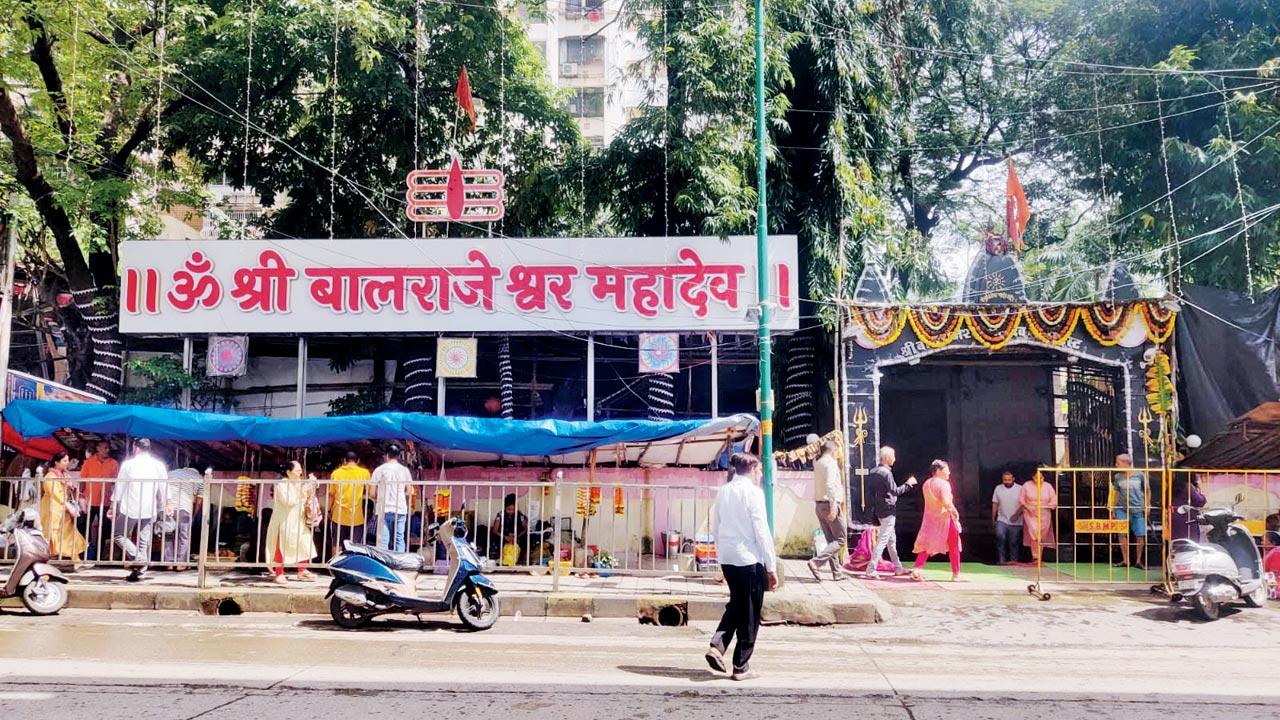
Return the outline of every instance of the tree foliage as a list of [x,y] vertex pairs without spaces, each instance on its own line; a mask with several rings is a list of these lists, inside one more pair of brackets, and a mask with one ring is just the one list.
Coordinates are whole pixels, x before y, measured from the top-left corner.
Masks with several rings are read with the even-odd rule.
[[[1280,262],[1280,245],[1274,242],[1280,221],[1272,212],[1280,197],[1273,169],[1280,158],[1280,114],[1273,68],[1280,64],[1280,16],[1267,0],[1218,3],[1091,0],[1063,5],[1057,20],[1065,55],[1101,65],[1147,68],[1151,71],[1104,70],[1085,75],[1062,73],[1056,89],[1064,104],[1076,106],[1100,105],[1096,118],[1076,113],[1057,122],[1051,145],[1077,169],[1079,189],[1098,198],[1104,196],[1111,202],[1080,249],[1097,263],[1115,256],[1151,276],[1241,290],[1275,283]],[[1248,244],[1243,231],[1242,206],[1248,221]],[[1167,189],[1173,187],[1171,209]]]
[[[244,178],[269,202],[284,194],[290,199],[285,209],[271,217],[269,232],[285,236],[320,237],[329,234],[329,202],[333,202],[334,237],[395,236],[414,232],[403,211],[404,177],[414,167],[445,168],[455,150],[467,164],[504,169],[510,198],[503,233],[517,235],[553,232],[560,227],[571,197],[554,204],[543,200],[566,192],[552,169],[567,164],[580,151],[578,131],[546,77],[543,62],[516,20],[495,10],[497,3],[422,3],[411,0],[313,0],[309,2],[235,3],[181,47],[180,73],[200,100],[175,114],[167,138],[172,149],[199,161],[209,174],[223,173],[238,185]],[[453,94],[461,67],[466,66],[481,117],[474,135]],[[253,29],[254,63],[247,85],[249,30]],[[481,234],[486,229],[452,225],[453,235]]]

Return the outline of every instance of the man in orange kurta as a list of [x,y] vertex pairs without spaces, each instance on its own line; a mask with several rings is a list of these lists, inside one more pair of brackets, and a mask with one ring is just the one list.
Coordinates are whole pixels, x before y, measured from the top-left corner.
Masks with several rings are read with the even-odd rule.
[[[111,456],[109,443],[105,440],[96,444],[91,454],[82,464],[80,473],[81,487],[81,495],[88,505],[88,510],[80,516],[81,529],[88,541],[85,558],[90,561],[97,560],[99,550],[104,534],[102,527],[102,518],[105,512],[104,508],[109,505],[112,489],[112,480],[117,477],[120,463]],[[110,532],[105,533],[109,545]]]

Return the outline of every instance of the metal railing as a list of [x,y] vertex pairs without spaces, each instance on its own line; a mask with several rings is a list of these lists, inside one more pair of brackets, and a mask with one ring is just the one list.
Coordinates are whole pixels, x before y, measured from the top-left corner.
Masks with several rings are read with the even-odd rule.
[[[200,587],[207,586],[209,572],[266,570],[276,574],[323,565],[349,540],[428,554],[436,550],[437,572],[445,572],[443,549],[427,544],[431,522],[450,516],[462,518],[467,534],[493,571],[551,572],[556,590],[564,573],[703,576],[717,570],[709,519],[717,487],[697,485],[657,485],[633,482],[604,484],[555,478],[547,482],[416,481],[377,488],[371,481],[297,480],[241,477],[233,479],[111,480],[0,478],[0,515],[25,505],[37,508],[56,559],[110,567],[163,566],[198,569]],[[138,501],[143,496],[155,498],[155,513],[146,518],[148,503]],[[133,492],[122,492],[124,482]]]
[[[1170,504],[1169,480],[1164,467],[1154,466],[1126,468],[1094,468],[1046,467],[1024,485],[1024,543],[1031,548],[1037,582],[1028,589],[1034,594],[1047,597],[1040,588],[1043,578],[1072,583],[1163,583],[1167,577],[1165,566]],[[1132,493],[1130,487],[1141,489]]]
[[[1265,542],[1267,518],[1280,512],[1280,470],[1272,470],[1172,468],[1170,472],[1171,486],[1176,494],[1170,504],[1185,501],[1180,489],[1187,485],[1194,490],[1190,495],[1198,494],[1204,498],[1204,507],[1229,507],[1234,504],[1237,512],[1244,517],[1244,523],[1260,547],[1271,546]],[[1199,539],[1199,528],[1192,522],[1188,527],[1191,540]],[[1174,526],[1180,530],[1183,524],[1173,521]],[[1237,496],[1241,498],[1239,504],[1234,503]]]

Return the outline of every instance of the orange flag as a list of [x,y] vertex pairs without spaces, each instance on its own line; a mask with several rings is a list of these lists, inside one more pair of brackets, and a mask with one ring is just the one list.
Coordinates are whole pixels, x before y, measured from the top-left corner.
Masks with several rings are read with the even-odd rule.
[[1022,238],[1031,215],[1031,209],[1020,182],[1011,158],[1007,162],[1008,174],[1006,192],[1006,222],[1007,232],[1010,243],[1016,250],[1021,251],[1025,246]]
[[474,106],[469,79],[465,66],[462,66],[457,84],[456,95],[457,100],[462,110],[466,112],[470,120],[470,125],[469,132],[474,132],[476,126],[477,114]]

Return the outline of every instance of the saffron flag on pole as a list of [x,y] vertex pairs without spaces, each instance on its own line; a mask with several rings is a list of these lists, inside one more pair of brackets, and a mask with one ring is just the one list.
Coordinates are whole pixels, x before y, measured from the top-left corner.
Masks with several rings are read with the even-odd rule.
[[470,120],[470,126],[469,131],[473,133],[476,127],[477,114],[474,105],[468,74],[465,65],[461,67],[456,92],[456,98],[462,110],[466,112]]
[[1020,252],[1025,246],[1022,238],[1031,215],[1031,210],[1011,158],[1007,158],[1008,174],[1006,192],[1006,223],[1007,233],[1011,246]]

